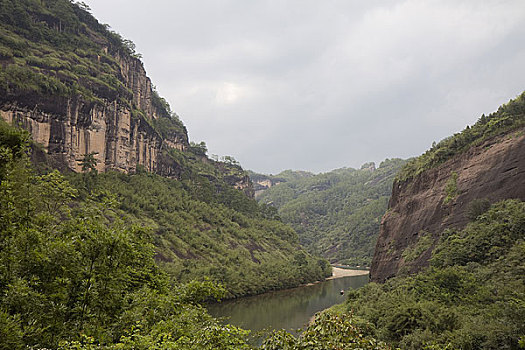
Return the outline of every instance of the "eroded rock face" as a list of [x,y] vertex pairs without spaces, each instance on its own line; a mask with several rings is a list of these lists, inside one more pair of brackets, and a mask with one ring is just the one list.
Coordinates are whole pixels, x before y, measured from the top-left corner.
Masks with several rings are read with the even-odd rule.
[[[428,265],[432,250],[444,230],[448,228],[462,229],[468,223],[467,212],[470,203],[477,199],[487,199],[490,203],[513,198],[525,200],[525,128],[508,134],[493,138],[476,146],[435,168],[428,170],[405,182],[394,182],[389,208],[383,218],[371,269],[371,280],[381,282],[396,275],[401,269],[409,273],[413,273]],[[423,236],[429,243],[418,257],[411,261],[402,256],[407,248],[414,249]],[[446,185],[455,182],[457,189],[452,196]]]
[[[102,103],[87,103],[80,97],[68,98],[51,96],[28,98],[24,96],[19,99],[3,101],[0,107],[0,117],[9,123],[18,125],[29,131],[36,142],[42,145],[53,161],[61,167],[77,171],[81,170],[78,162],[85,154],[96,152],[97,171],[105,171],[111,169],[126,172],[134,171],[139,164],[149,171],[171,176],[179,172],[176,164],[161,156],[163,149],[172,148],[183,150],[189,145],[187,133],[171,134],[163,138],[147,121],[159,118],[161,111],[152,104],[152,85],[140,61],[131,57],[121,57],[117,55],[116,59],[119,63],[121,79],[132,93],[129,97],[131,104],[108,98]],[[133,116],[130,105],[146,114]]]

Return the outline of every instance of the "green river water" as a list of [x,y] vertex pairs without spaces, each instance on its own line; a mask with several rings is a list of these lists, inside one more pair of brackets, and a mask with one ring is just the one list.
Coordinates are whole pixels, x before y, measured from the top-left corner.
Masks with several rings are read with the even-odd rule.
[[316,312],[326,309],[345,300],[345,296],[340,294],[341,290],[355,289],[365,285],[369,278],[367,274],[360,276],[352,276],[329,280],[321,283],[287,290],[266,293],[261,295],[236,299],[208,306],[209,313],[215,317],[225,317],[225,322],[255,332],[263,330],[284,329],[293,331],[304,326]]

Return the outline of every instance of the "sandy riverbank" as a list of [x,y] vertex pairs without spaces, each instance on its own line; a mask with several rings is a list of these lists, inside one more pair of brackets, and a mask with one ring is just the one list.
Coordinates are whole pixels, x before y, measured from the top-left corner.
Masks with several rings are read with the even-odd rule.
[[345,269],[334,267],[333,266],[332,275],[332,276],[327,278],[327,280],[331,279],[335,279],[349,276],[353,276],[368,275],[370,271],[366,270],[357,270]]

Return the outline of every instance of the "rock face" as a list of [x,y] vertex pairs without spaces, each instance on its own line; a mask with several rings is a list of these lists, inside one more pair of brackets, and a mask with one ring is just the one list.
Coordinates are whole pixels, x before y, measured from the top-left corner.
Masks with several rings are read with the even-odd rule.
[[[80,96],[70,98],[51,96],[30,101],[25,97],[0,101],[0,116],[9,123],[17,124],[29,131],[36,142],[42,145],[52,159],[59,167],[79,171],[80,167],[78,161],[85,154],[96,152],[97,170],[104,171],[111,169],[127,172],[134,171],[139,164],[149,171],[171,176],[177,173],[176,165],[167,161],[162,155],[162,150],[172,148],[183,150],[188,147],[188,137],[185,131],[181,133],[172,133],[163,137],[150,124],[164,113],[152,103],[153,97],[152,84],[146,73],[140,60],[129,56],[121,57],[117,52],[115,58],[120,67],[120,79],[131,93],[128,101],[108,98],[96,103],[85,102]],[[131,106],[140,111],[142,113],[133,113]]]
[[[388,211],[383,217],[371,269],[371,280],[378,282],[382,282],[402,271],[413,273],[428,265],[433,247],[445,229],[450,228],[462,229],[468,223],[467,212],[470,203],[477,199],[485,199],[492,203],[505,199],[517,198],[525,201],[525,128],[490,139],[449,160],[437,167],[427,170],[411,179],[404,182],[394,182],[393,189]],[[419,249],[417,258],[407,262],[408,256],[403,254],[407,249]]]
[[255,197],[257,197],[265,191],[270,188],[281,183],[280,181],[276,181],[272,179],[268,178],[264,179],[262,179],[254,182]]
[[162,176],[184,180],[206,178],[220,190],[225,185],[234,186],[253,198],[253,187],[243,168],[233,163],[213,161],[207,158],[205,144],[194,145],[189,143],[186,128],[164,99],[157,94],[132,43],[96,20],[85,6],[68,0],[48,1],[17,1],[17,6],[4,6],[0,50],[0,119],[27,129],[39,146],[34,146],[33,159],[63,170],[82,171],[80,162],[88,156],[95,158],[97,171],[115,170],[127,173],[142,169]]

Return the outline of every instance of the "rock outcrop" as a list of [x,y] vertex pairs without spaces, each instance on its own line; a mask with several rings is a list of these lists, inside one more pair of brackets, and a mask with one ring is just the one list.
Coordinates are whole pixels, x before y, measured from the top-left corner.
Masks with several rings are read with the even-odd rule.
[[[450,228],[462,229],[468,222],[467,213],[470,203],[478,199],[487,200],[491,203],[510,198],[525,200],[525,128],[520,128],[509,133],[491,138],[473,147],[438,166],[427,170],[409,180],[394,183],[388,211],[383,217],[371,269],[371,280],[381,282],[401,272],[413,273],[428,265],[433,247],[445,229]],[[403,253],[408,250],[417,251],[416,258]]]
[[151,81],[147,76],[140,60],[129,56],[122,56],[115,52],[114,57],[120,68],[119,79],[129,92],[128,100],[114,99],[108,95],[96,102],[88,102],[80,96],[68,98],[57,96],[34,97],[30,99],[23,95],[0,99],[0,116],[7,122],[18,125],[28,130],[36,142],[42,145],[56,165],[76,171],[80,170],[79,160],[84,154],[94,153],[97,160],[97,170],[104,171],[111,169],[126,172],[134,171],[139,165],[150,171],[169,176],[177,173],[176,164],[170,162],[162,156],[163,150],[171,148],[182,150],[188,148],[188,137],[185,129],[181,132],[162,136],[151,124],[160,118],[171,118],[164,110],[155,106]]
[[[242,168],[233,162],[212,161],[207,157],[205,144],[189,144],[186,128],[164,99],[158,95],[130,41],[124,39],[101,24],[82,7],[67,0],[58,0],[62,13],[46,1],[33,6],[28,2],[23,4],[28,10],[21,13],[27,20],[6,23],[4,29],[6,35],[0,43],[0,118],[29,131],[35,144],[33,156],[34,161],[44,161],[53,167],[63,170],[82,171],[82,160],[94,158],[98,172],[115,170],[126,173],[144,170],[177,179],[206,178],[220,190],[224,185],[236,188],[253,198],[252,183]],[[64,17],[68,17],[68,25],[58,25],[64,21]]]

